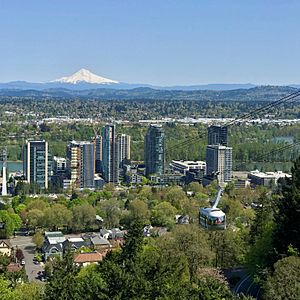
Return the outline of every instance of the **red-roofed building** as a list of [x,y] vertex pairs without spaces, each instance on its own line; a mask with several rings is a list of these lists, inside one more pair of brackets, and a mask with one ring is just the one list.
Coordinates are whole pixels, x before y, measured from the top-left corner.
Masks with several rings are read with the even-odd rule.
[[20,264],[16,263],[12,263],[14,262],[10,263],[7,267],[7,271],[10,273],[18,272],[22,270],[23,267]]
[[105,257],[106,253],[92,252],[89,252],[85,253],[81,253],[76,255],[73,262],[79,266],[86,266],[92,264],[99,263]]

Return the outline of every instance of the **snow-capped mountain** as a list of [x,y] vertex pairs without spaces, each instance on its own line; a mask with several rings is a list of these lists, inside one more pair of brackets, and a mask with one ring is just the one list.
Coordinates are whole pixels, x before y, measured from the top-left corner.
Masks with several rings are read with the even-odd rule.
[[80,83],[99,84],[118,84],[119,82],[99,76],[93,73],[86,69],[83,68],[78,71],[70,76],[63,77],[52,81],[50,82],[63,83],[76,84]]
[[41,83],[42,82],[37,83],[24,81],[15,81],[3,83],[0,83],[0,90],[27,90],[46,91],[49,89],[64,89],[72,91],[78,91],[98,89],[103,89],[128,90],[138,88],[148,88],[160,90],[183,90],[187,91],[192,90],[223,90],[246,89],[255,87],[255,85],[249,84],[213,84],[203,85],[181,86],[169,86],[165,87],[161,86],[156,86],[149,84],[129,83],[112,80],[95,74],[86,69],[82,68],[74,74],[50,81]]

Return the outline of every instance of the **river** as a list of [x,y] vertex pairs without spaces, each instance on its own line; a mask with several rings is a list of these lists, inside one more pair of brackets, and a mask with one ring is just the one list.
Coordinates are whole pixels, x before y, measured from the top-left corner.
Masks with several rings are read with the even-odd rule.
[[[12,172],[22,172],[23,170],[23,162],[21,161],[8,161],[7,164],[7,168],[9,173]],[[2,171],[2,167],[3,163],[1,161],[0,163],[0,168]]]

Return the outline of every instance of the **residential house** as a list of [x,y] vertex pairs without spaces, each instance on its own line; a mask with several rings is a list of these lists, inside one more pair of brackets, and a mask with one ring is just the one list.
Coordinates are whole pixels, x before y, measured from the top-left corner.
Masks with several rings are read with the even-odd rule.
[[107,254],[105,253],[100,253],[95,251],[95,252],[80,253],[76,255],[74,259],[74,263],[79,266],[83,266],[83,267],[87,266],[91,264],[95,264],[101,262],[104,257]]
[[63,250],[65,251],[69,249],[72,251],[74,251],[78,250],[83,247],[87,247],[90,245],[81,237],[69,237],[71,238],[67,238],[63,243]]
[[45,232],[45,239],[44,244],[42,248],[42,251],[44,255],[44,259],[47,260],[49,257],[54,256],[58,256],[62,257],[63,253],[63,243],[64,243],[66,239],[62,233],[63,232],[58,231],[56,232]]
[[0,241],[0,254],[4,255],[11,256],[12,252],[12,246],[9,240],[7,239],[3,239],[1,240]]
[[88,244],[89,242],[89,247],[93,249],[94,250],[101,250],[111,248],[112,246],[108,240],[108,239],[103,237],[99,234],[94,233],[84,234],[83,238]]
[[15,273],[21,271],[23,267],[23,266],[17,263],[11,262],[7,267],[7,272],[11,273]]
[[100,229],[100,235],[105,238],[107,239],[118,240],[124,240],[126,232],[125,230],[122,230],[118,228],[114,228],[109,230],[107,229]]
[[23,266],[17,263],[11,262],[6,268],[7,272],[12,275],[8,276],[15,282],[19,283],[23,283],[26,279],[26,277],[27,277],[24,269]]

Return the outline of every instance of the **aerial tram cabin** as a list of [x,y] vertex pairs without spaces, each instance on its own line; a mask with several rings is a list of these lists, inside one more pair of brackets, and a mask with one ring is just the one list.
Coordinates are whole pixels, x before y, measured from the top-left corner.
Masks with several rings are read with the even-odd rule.
[[226,228],[226,215],[223,211],[218,208],[217,207],[218,204],[220,200],[222,193],[223,189],[219,187],[217,194],[213,202],[213,203],[212,207],[210,207],[200,208],[199,213],[199,224],[206,230],[225,230]]

